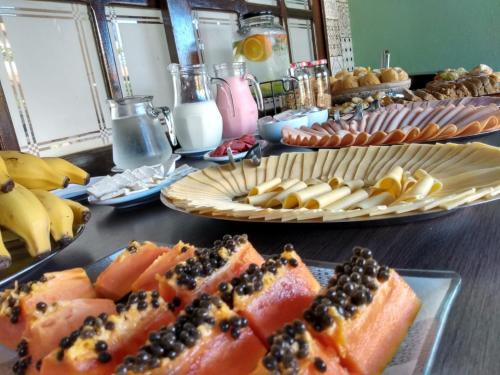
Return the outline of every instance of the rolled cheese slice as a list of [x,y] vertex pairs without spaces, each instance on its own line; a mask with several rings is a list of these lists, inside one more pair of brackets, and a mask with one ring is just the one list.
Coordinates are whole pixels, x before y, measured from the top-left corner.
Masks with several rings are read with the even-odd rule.
[[286,190],[301,181],[297,179],[289,179],[284,181],[277,186],[272,189],[271,190],[271,191],[280,192]]
[[249,196],[245,198],[245,202],[254,206],[263,206],[271,199],[279,193],[275,191],[271,191],[269,192],[264,193],[257,195]]
[[356,204],[368,198],[369,196],[368,192],[364,189],[360,189],[355,191],[351,194],[344,197],[323,208],[329,210],[343,210]]
[[308,186],[313,185],[321,184],[325,182],[320,179],[316,178],[310,178],[305,181],[305,182]]
[[415,185],[402,194],[398,199],[398,201],[410,201],[419,200],[424,198],[430,194],[438,191],[442,189],[442,183],[438,180],[435,179],[424,171],[423,170],[419,170],[415,172],[416,178],[420,177]]
[[269,191],[281,184],[281,178],[274,178],[271,180],[263,183],[259,185],[254,187],[250,190],[248,194],[249,196],[258,195]]
[[328,184],[332,187],[330,188],[335,189],[343,185],[344,183],[344,181],[342,177],[337,176],[333,176],[333,177],[329,179]]
[[307,186],[305,182],[299,181],[294,185],[285,190],[284,190],[280,192],[275,196],[270,199],[265,205],[265,207],[271,208],[273,207],[277,207],[283,205],[284,200],[291,194],[304,189],[308,187]]
[[344,186],[337,189],[335,189],[326,193],[310,199],[305,203],[305,208],[310,209],[318,209],[326,207],[334,202],[351,194],[351,190],[348,186]]
[[387,192],[391,193],[396,198],[401,192],[402,188],[402,184],[403,170],[400,166],[396,166],[387,174],[377,181],[374,186],[374,190],[382,192]]
[[359,179],[355,180],[344,181],[344,185],[348,187],[353,191],[360,189],[365,186],[365,184],[363,180]]
[[303,207],[306,202],[310,199],[314,197],[318,196],[331,191],[332,189],[328,183],[323,183],[321,184],[313,185],[306,188],[293,193],[287,196],[283,203],[283,208],[288,208]]
[[394,197],[391,193],[387,192],[382,192],[364,200],[350,207],[350,209],[355,208],[367,209],[372,208],[378,206],[388,205],[394,201]]
[[403,193],[407,191],[414,186],[417,182],[417,180],[412,176],[410,172],[406,171],[403,173],[402,180],[402,185],[401,192],[403,192]]

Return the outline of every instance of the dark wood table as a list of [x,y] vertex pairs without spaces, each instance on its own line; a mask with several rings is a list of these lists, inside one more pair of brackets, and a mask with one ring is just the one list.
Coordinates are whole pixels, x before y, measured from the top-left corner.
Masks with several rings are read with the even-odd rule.
[[441,218],[393,226],[338,226],[330,224],[296,224],[242,223],[222,221],[191,216],[170,210],[159,202],[127,211],[117,211],[109,207],[92,207],[93,217],[82,236],[62,253],[46,264],[44,271],[86,265],[107,255],[124,246],[132,239],[172,243],[182,239],[204,247],[226,234],[247,233],[254,246],[264,254],[277,253],[287,241],[293,243],[303,258],[328,261],[342,261],[349,257],[353,246],[360,245],[371,248],[380,262],[398,268],[457,271],[462,278],[462,288],[450,313],[432,373],[437,374],[500,374],[500,292],[500,231],[500,202],[465,209]]

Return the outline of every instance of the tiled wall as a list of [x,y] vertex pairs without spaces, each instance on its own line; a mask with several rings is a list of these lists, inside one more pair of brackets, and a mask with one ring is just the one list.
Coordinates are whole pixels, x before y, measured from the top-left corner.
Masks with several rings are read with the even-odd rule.
[[329,61],[333,73],[337,72],[342,69],[352,70],[355,66],[352,47],[352,38],[350,22],[348,0],[322,0],[325,14],[327,37],[329,49],[328,54]]
[[[0,78],[21,150],[41,155],[63,155],[111,144],[111,125],[105,80],[99,59],[91,20],[93,16],[85,5],[68,2],[21,0],[0,0]],[[105,9],[123,95],[153,95],[155,106],[171,106],[173,102],[171,79],[167,69],[170,60],[161,10],[114,6],[110,6]],[[211,73],[213,64],[232,60],[232,43],[238,27],[237,13],[194,11],[193,15],[198,23],[201,45],[204,49],[205,60]],[[311,22],[290,18],[289,23],[292,56],[294,61],[314,59]],[[288,8],[309,9],[309,0],[285,0]],[[276,6],[276,0],[254,0],[250,2]]]
[[73,152],[104,145],[110,142],[110,124],[106,101],[107,96],[86,6],[64,3],[12,0],[3,0],[0,4],[0,46],[1,50],[0,77],[21,149],[28,152],[54,155]]

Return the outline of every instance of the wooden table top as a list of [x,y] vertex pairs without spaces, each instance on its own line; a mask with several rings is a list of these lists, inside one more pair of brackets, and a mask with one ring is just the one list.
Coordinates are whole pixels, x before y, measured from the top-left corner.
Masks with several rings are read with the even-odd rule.
[[500,294],[497,290],[500,284],[500,202],[464,209],[450,215],[436,219],[392,226],[341,226],[329,224],[300,224],[238,223],[191,216],[173,211],[158,202],[128,211],[117,211],[109,207],[92,207],[93,217],[82,236],[72,245],[46,264],[44,271],[87,265],[111,253],[127,244],[132,239],[172,243],[181,239],[202,246],[208,246],[215,240],[227,233],[232,234],[247,233],[254,246],[263,254],[277,253],[285,243],[292,242],[303,258],[328,261],[343,261],[349,257],[353,246],[359,245],[371,248],[379,261],[396,268],[456,271],[462,278],[462,288],[451,310],[442,338],[432,373],[437,374],[500,374]]

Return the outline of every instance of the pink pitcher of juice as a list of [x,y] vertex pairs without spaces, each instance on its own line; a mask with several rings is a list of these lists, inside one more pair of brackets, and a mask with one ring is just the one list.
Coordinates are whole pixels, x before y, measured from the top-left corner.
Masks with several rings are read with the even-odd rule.
[[[257,129],[258,111],[263,109],[263,100],[259,85],[253,75],[247,71],[245,62],[236,62],[234,63],[224,63],[215,65],[214,68],[216,77],[224,79],[229,85],[232,96],[232,100],[228,95],[227,91],[222,90],[218,87],[216,103],[223,119],[223,138],[233,138],[241,136],[244,134],[251,134],[255,133]],[[254,100],[248,84],[251,83],[256,99]],[[232,103],[233,101],[234,105],[234,113]]]

